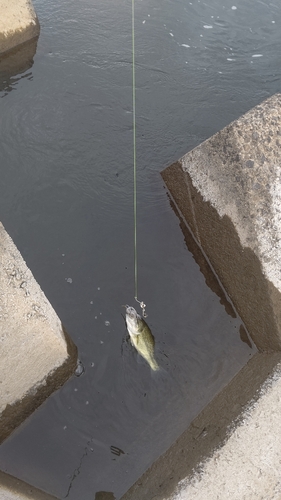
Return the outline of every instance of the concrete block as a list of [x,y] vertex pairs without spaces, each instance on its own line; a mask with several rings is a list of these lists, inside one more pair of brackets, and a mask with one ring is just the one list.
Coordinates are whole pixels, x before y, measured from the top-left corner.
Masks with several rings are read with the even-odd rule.
[[280,473],[281,451],[281,424],[280,420],[281,404],[281,365],[279,364],[273,374],[267,381],[262,388],[259,400],[252,403],[243,414],[239,424],[232,431],[224,446],[216,450],[210,458],[201,464],[201,470],[192,477],[186,478],[180,481],[174,493],[165,497],[166,500],[242,500],[281,500],[281,477]]
[[31,0],[0,0],[0,54],[5,52],[27,41],[39,36],[40,27],[39,22],[32,4]]
[[281,500],[280,462],[281,436],[280,418],[281,404],[281,223],[281,95],[277,94],[256,107],[190,152],[161,173],[178,211],[207,259],[255,343],[260,350],[232,380],[194,420],[190,426],[169,449],[150,468],[124,496],[121,500],[140,500],[147,497],[156,500],[230,499]]
[[276,94],[251,110],[184,156],[180,160],[163,171],[162,176],[176,205],[186,222],[196,241],[206,256],[240,316],[253,340],[260,351],[281,350],[281,344],[281,98],[281,94]]
[[20,253],[0,222],[0,348],[1,353],[0,372],[0,442],[55,390],[65,382],[74,371],[77,361],[77,349],[64,331],[61,322],[22,258]]
[[[280,444],[281,434],[280,427],[281,375],[280,353],[257,353],[216,397],[211,401],[177,440],[143,475],[128,491],[121,500],[141,500],[145,499],[162,500],[242,500],[281,500],[278,496],[267,496],[264,492],[278,491],[280,474]],[[228,484],[231,485],[228,495]],[[275,373],[268,378],[268,374]]]

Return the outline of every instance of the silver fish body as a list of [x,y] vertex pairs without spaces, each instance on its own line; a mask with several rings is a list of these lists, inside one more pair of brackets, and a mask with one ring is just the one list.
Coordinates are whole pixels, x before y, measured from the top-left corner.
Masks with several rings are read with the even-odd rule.
[[153,336],[149,327],[145,321],[137,312],[133,307],[126,305],[126,323],[128,332],[130,336],[131,342],[138,352],[147,362],[150,366],[153,371],[161,370],[154,356],[154,351],[155,341]]

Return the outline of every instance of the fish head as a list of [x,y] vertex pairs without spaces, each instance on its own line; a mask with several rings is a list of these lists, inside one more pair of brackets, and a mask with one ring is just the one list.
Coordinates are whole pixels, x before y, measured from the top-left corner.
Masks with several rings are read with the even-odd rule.
[[127,316],[132,320],[136,320],[138,316],[138,314],[136,310],[132,307],[128,305],[125,306],[126,312],[126,316]]
[[128,305],[125,306],[126,310],[126,322],[128,331],[130,335],[138,335],[139,333],[139,323],[141,319],[141,318],[137,312],[134,308]]

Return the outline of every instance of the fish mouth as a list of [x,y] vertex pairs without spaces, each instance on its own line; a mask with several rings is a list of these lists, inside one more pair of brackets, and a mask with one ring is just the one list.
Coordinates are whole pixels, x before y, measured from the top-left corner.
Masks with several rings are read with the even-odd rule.
[[135,309],[131,306],[127,305],[124,305],[121,307],[125,307],[126,311],[126,315],[127,315],[131,318],[135,318],[137,317],[137,313]]

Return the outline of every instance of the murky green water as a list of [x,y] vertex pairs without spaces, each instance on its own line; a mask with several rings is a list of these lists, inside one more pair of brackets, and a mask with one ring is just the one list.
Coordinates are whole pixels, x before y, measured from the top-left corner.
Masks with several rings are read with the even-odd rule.
[[121,304],[134,304],[133,245],[133,209],[131,57],[131,2],[36,0],[34,4],[41,24],[41,32],[33,65],[20,74],[2,76],[1,90],[0,151],[0,217],[78,348],[86,373],[72,379],[46,403],[0,447],[0,468],[61,498],[92,500],[98,491],[111,491],[118,499],[141,474],[178,436],[198,413],[247,361],[255,351],[239,338],[240,320],[227,314],[219,298],[207,285],[198,265],[188,249],[177,218],[171,207],[160,174],[162,169],[265,98],[280,90],[280,68],[279,59],[281,8],[276,2],[254,2],[236,1],[136,1],[136,46],[139,297],[147,303],[148,322],[156,338],[156,357],[171,377],[167,383],[153,378],[147,365],[139,360],[127,342]]

